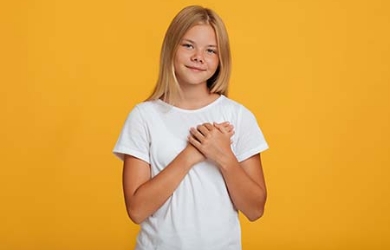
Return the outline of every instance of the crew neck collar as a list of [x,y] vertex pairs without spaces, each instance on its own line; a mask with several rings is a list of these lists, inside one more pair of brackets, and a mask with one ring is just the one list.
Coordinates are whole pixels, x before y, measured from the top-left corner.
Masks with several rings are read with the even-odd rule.
[[185,109],[177,107],[173,105],[167,103],[160,99],[155,100],[159,103],[163,104],[163,105],[172,109],[175,110],[182,112],[191,113],[199,112],[207,109],[210,108],[215,105],[221,101],[225,98],[227,98],[223,95],[220,95],[219,97],[214,100],[210,103],[202,107],[195,109]]

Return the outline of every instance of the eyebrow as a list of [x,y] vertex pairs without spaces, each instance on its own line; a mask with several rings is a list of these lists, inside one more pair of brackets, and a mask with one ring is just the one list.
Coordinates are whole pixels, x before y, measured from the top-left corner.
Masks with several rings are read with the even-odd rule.
[[[184,38],[184,39],[181,40],[186,41],[191,43],[196,44],[195,42],[189,39]],[[217,48],[217,45],[207,45],[207,47],[212,47]]]

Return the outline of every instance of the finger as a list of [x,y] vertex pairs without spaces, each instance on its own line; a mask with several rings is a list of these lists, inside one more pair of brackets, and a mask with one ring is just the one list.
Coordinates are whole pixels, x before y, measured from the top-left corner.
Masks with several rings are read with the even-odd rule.
[[198,127],[197,125],[197,130],[205,137],[207,137],[209,135],[210,131],[207,127],[203,125],[199,125]]
[[228,130],[230,130],[234,128],[234,127],[230,122],[226,121],[227,122],[218,123],[214,123],[224,127]]
[[234,126],[232,124],[228,124],[230,125],[225,126],[225,130],[228,132],[230,132],[234,130]]
[[198,140],[193,137],[194,136],[189,135],[187,138],[189,143],[193,145],[194,147],[198,149],[201,144]]
[[213,125],[217,124],[223,126],[228,126],[230,123],[227,121],[219,123],[214,122]]
[[204,126],[210,131],[211,131],[215,128],[214,127],[211,123],[204,123],[203,126]]
[[225,125],[221,124],[214,123],[214,127],[216,127],[219,131],[223,133],[227,133],[227,131]]
[[202,133],[196,129],[195,128],[191,128],[190,131],[190,133],[194,139],[198,140],[201,144],[204,140],[204,137]]
[[216,128],[220,131],[222,132],[225,131],[224,126],[222,123],[217,123],[213,122],[215,123],[213,124],[215,128]]

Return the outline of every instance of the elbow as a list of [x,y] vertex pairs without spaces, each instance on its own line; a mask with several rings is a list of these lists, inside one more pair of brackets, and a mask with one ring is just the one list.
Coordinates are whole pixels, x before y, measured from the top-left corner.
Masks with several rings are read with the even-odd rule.
[[128,208],[127,211],[127,213],[132,222],[138,225],[142,223],[146,218],[133,209]]
[[143,221],[144,220],[137,217],[133,216],[129,214],[129,217],[130,219],[133,223],[138,225],[142,223]]
[[259,219],[263,216],[264,212],[264,207],[259,208],[261,209],[257,209],[250,214],[247,215],[246,217],[247,217],[249,221],[253,222]]
[[253,208],[251,212],[246,215],[249,221],[253,222],[259,219],[264,215],[265,205],[267,197],[267,196],[266,192],[258,201],[258,202],[254,208]]
[[128,197],[130,198],[125,199],[125,203],[126,211],[128,216],[132,222],[138,225],[142,223],[149,215],[145,212],[146,210],[142,203],[138,202],[136,201],[138,200]]

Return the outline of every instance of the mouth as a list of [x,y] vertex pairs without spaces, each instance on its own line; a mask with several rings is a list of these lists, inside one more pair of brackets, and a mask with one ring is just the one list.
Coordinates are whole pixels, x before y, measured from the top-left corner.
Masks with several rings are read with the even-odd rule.
[[206,69],[196,67],[190,66],[185,66],[189,69],[195,71],[206,71]]

